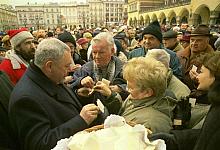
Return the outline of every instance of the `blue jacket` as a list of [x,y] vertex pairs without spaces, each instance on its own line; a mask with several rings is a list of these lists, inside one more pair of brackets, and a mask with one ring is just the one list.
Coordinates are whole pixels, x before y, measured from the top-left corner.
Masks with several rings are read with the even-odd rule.
[[[169,64],[171,69],[173,70],[173,74],[180,79],[182,79],[183,76],[182,71],[182,67],[180,63],[179,59],[176,54],[176,53],[168,49],[164,48],[161,45],[160,48],[166,50],[166,52],[170,54],[170,64]],[[146,53],[147,52],[143,49],[145,48],[139,48],[135,49],[129,53],[129,55],[128,59],[131,59],[135,57],[145,57]]]

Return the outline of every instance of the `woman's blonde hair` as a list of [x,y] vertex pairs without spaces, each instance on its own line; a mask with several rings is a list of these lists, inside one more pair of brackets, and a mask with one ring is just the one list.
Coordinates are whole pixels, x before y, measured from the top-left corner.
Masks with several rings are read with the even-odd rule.
[[138,88],[142,91],[143,91],[149,88],[153,90],[154,94],[154,96],[158,97],[163,95],[167,86],[167,68],[160,62],[153,58],[149,57],[145,58],[146,57],[137,57],[139,58],[134,58],[130,60],[124,65],[123,70],[123,75],[124,79],[129,80],[131,80],[136,83],[137,88]]

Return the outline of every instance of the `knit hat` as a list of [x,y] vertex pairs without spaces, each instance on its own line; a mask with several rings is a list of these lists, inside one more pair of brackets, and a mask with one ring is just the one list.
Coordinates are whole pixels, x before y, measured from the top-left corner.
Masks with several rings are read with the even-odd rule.
[[88,43],[88,40],[85,38],[81,38],[77,40],[77,43],[80,45],[87,43]]
[[162,44],[162,35],[160,25],[158,21],[153,21],[155,22],[150,23],[144,30],[142,34],[142,38],[143,40],[143,36],[146,34],[149,34],[154,35]]
[[14,47],[18,46],[20,44],[25,40],[31,38],[29,39],[33,39],[34,38],[30,32],[28,32],[26,28],[20,28],[22,29],[10,30],[9,29],[8,34],[10,38],[11,45]]
[[76,48],[76,42],[74,38],[71,34],[72,33],[66,31],[58,35],[58,39],[63,42],[65,43],[68,42],[72,43]]

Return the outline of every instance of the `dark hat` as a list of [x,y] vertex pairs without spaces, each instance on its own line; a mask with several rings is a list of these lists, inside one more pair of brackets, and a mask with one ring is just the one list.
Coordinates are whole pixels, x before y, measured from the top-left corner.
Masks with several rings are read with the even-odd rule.
[[125,32],[121,32],[117,33],[114,37],[114,39],[123,39],[127,38]]
[[47,35],[49,37],[53,37],[54,36],[53,32],[48,32]]
[[70,32],[65,31],[65,32],[58,35],[58,39],[65,43],[67,42],[71,42],[76,48],[76,42],[74,38],[71,34]]
[[198,25],[194,30],[194,32],[193,30],[190,36],[211,36],[210,31],[208,26],[206,25],[200,24],[202,25]]
[[168,31],[163,33],[163,37],[164,39],[173,38],[177,38],[177,32],[173,31],[174,30],[170,30]]
[[149,34],[154,35],[162,44],[162,35],[160,25],[158,21],[153,21],[155,22],[150,23],[144,30],[142,34],[142,38],[143,40],[143,36],[146,34]]

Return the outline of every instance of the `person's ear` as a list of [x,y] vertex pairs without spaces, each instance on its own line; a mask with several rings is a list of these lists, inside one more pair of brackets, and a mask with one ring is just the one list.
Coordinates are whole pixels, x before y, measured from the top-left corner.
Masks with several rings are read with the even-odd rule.
[[144,93],[144,97],[150,97],[154,95],[154,93],[153,89],[149,88],[145,90]]
[[115,54],[117,50],[113,47],[112,49],[111,47],[111,53],[114,54]]
[[46,72],[51,73],[52,71],[52,69],[53,61],[50,60],[45,63],[45,67],[44,67]]

